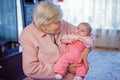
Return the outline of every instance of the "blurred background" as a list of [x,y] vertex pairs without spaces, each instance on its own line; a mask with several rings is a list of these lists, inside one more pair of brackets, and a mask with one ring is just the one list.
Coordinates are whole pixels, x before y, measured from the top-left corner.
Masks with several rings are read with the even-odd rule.
[[18,41],[18,39],[22,31],[28,24],[32,22],[32,15],[34,10],[34,6],[35,6],[37,2],[42,1],[50,1],[58,5],[63,11],[64,16],[63,19],[77,26],[80,22],[89,22],[93,29],[92,34],[94,34],[96,38],[96,39],[93,50],[94,49],[96,51],[108,52],[112,53],[111,52],[117,53],[115,52],[120,52],[120,0],[8,0],[0,0],[0,80],[20,80],[24,79],[25,75],[23,74],[22,67],[22,61],[21,56],[22,50]]

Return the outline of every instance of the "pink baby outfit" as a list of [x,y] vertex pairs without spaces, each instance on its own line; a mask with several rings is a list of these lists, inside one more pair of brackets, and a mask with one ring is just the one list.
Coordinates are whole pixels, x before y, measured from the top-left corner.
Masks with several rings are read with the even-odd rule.
[[[76,41],[67,45],[67,46],[63,53],[64,54],[58,61],[55,65],[54,68],[54,72],[60,74],[64,75],[66,72],[67,66],[72,63],[77,64],[81,54],[85,48],[86,47],[91,47],[93,44],[93,38],[88,36],[86,37],[84,37],[86,41],[86,43],[84,43],[81,41]],[[80,67],[76,67],[76,76],[79,76],[84,77],[87,72],[87,67],[88,67],[86,63],[83,63]],[[73,35],[69,35],[66,37],[71,37],[74,38],[79,36]]]

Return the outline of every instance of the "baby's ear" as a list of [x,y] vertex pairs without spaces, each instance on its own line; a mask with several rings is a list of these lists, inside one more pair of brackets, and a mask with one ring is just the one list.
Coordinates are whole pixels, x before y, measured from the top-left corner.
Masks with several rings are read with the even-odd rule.
[[92,34],[91,33],[87,36],[91,36]]

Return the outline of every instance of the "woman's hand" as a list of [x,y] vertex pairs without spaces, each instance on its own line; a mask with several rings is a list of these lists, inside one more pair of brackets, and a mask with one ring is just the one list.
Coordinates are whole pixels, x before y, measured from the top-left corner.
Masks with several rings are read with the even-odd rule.
[[76,68],[77,67],[81,66],[81,64],[70,64],[67,68],[68,72],[74,74],[75,74]]
[[79,63],[77,64],[70,64],[67,68],[68,72],[72,73],[73,74],[74,74],[76,69],[74,68],[81,66],[84,62],[85,66],[86,72],[88,71],[88,63],[87,59],[88,53],[93,49],[91,48],[85,48],[83,52],[82,51],[81,55],[79,59]]
[[86,73],[88,70],[88,63],[87,59],[88,53],[92,50],[88,48],[85,48],[83,52],[82,51],[81,55],[79,59],[79,63],[82,63],[80,64],[84,63],[85,65]]

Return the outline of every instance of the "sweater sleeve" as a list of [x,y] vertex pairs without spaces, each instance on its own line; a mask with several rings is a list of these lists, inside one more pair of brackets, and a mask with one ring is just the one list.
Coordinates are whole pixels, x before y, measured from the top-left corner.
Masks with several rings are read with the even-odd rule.
[[45,77],[49,78],[53,78],[54,76],[53,68],[53,64],[48,63],[44,63],[38,59],[38,57],[37,53],[38,55],[37,51],[38,51],[36,47],[35,46],[31,41],[30,43],[30,39],[27,37],[25,37],[29,35],[23,35],[25,36],[21,36],[19,40],[20,43],[23,49],[22,55],[23,69],[24,72],[26,76],[31,78],[36,79],[47,78]]
[[73,34],[75,32],[76,26],[71,24],[72,23],[70,23],[66,21],[62,20],[62,25],[61,26],[63,30],[61,31],[65,31],[61,33],[65,33],[64,32],[67,34]]
[[94,41],[95,41],[95,37],[93,36],[88,36],[84,38],[85,40],[85,46],[89,48],[92,47],[93,47]]

